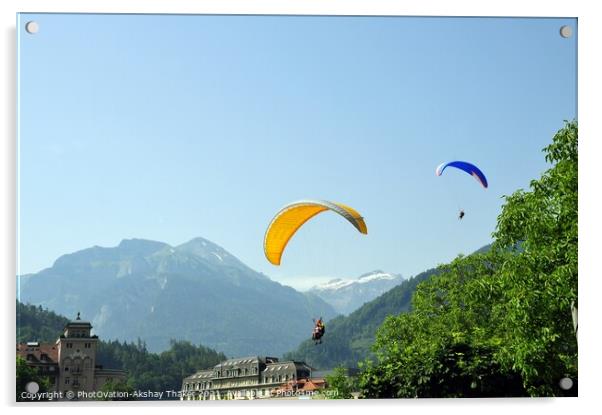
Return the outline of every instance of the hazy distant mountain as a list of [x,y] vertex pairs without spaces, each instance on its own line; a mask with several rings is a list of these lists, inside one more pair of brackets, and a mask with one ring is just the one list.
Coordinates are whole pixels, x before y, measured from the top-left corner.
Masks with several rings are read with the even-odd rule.
[[203,344],[232,356],[243,355],[277,355],[296,346],[311,333],[313,317],[320,315],[327,319],[337,314],[332,307],[313,294],[304,294],[273,281],[248,267],[220,246],[202,238],[196,238],[184,244],[173,247],[165,243],[138,239],[124,240],[116,247],[106,248],[97,246],[59,257],[52,267],[20,278],[20,301],[40,305],[70,318],[81,312],[83,319],[90,320],[101,339],[144,340],[152,352],[169,348],[169,339],[184,339]]
[[363,275],[356,279],[334,279],[326,283],[312,287],[308,292],[316,295],[331,305],[338,312],[345,315],[354,311],[360,307],[365,303],[370,301],[397,285],[401,283],[404,279],[401,275],[388,273],[378,270]]

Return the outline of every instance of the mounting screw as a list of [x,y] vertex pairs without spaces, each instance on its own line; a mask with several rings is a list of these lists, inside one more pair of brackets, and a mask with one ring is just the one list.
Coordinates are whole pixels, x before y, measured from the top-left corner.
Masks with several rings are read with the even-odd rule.
[[571,26],[565,25],[560,28],[560,35],[564,38],[568,38],[572,36],[572,30]]
[[33,21],[26,22],[25,29],[28,33],[33,34],[37,33],[39,30],[39,26],[37,22]]

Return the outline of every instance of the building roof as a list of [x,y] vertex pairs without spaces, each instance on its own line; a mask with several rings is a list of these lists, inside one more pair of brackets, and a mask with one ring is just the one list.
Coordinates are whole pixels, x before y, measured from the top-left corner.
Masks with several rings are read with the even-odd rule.
[[278,372],[284,370],[289,370],[295,368],[296,370],[295,362],[291,361],[287,361],[289,362],[278,362],[267,364],[263,372]]
[[80,326],[91,327],[91,323],[87,321],[77,320],[73,320],[68,323],[67,323],[65,327]]
[[76,319],[72,320],[68,323],[65,326],[65,328],[73,326],[79,326],[92,327],[91,323],[87,321],[81,320],[80,313],[78,312]]
[[249,357],[235,358],[229,359],[221,362],[215,365],[214,367],[227,366],[231,366],[244,364],[248,364],[257,363],[261,360],[264,361],[258,356],[247,356]]
[[323,379],[319,379],[315,378],[317,379],[309,379],[303,380],[301,390],[311,391],[324,388],[326,385],[326,381]]
[[274,395],[277,395],[286,392],[296,391],[297,392],[312,392],[326,387],[326,381],[323,379],[309,379],[301,378],[303,379],[293,380],[289,381],[271,393]]
[[[58,363],[58,348],[55,344],[41,343],[37,343],[32,342],[28,343],[18,343],[16,347],[16,351],[17,355],[22,357],[26,360],[28,355],[33,356],[34,361],[42,363]],[[45,358],[41,357],[45,354]]]
[[273,372],[277,372],[285,370],[305,368],[311,371],[313,369],[304,362],[292,361],[283,361],[285,362],[280,362],[268,363],[265,368],[263,372],[266,373]]
[[213,377],[213,369],[205,369],[207,370],[203,370],[199,371],[192,375],[185,378],[184,380],[186,380],[209,379]]

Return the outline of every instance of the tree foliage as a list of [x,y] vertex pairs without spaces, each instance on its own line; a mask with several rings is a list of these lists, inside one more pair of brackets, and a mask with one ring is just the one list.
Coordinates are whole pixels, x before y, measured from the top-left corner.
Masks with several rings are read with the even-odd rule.
[[50,379],[46,376],[42,376],[35,368],[29,366],[23,358],[16,356],[16,402],[25,401],[30,401],[34,399],[30,398],[23,394],[27,393],[26,387],[28,383],[33,382],[37,383],[38,387],[37,393],[42,393],[50,391],[51,387]]
[[571,304],[577,304],[577,123],[568,123],[555,135],[551,145],[545,148],[546,158],[553,166],[538,179],[531,182],[529,191],[520,190],[506,198],[493,236],[495,241],[490,251],[459,258],[440,268],[440,274],[420,284],[413,296],[411,312],[388,317],[378,331],[373,349],[377,357],[377,363],[365,362],[360,382],[364,397],[467,397],[490,396],[555,396],[576,394],[576,388],[566,391],[560,388],[559,381],[566,376],[577,380],[577,344],[572,322]]
[[[125,401],[136,400],[134,396],[135,389],[130,384],[126,382],[116,381],[110,380],[103,384],[100,390],[101,394],[98,400]],[[118,397],[113,397],[112,394]]]
[[225,355],[201,345],[194,345],[187,341],[179,341],[171,340],[169,350],[157,354],[148,352],[144,343],[140,340],[136,343],[130,343],[115,341],[99,343],[97,351],[97,359],[107,367],[124,369],[128,374],[128,384],[139,390],[164,391],[169,390],[180,390],[183,379],[199,370],[209,368],[226,359]]
[[353,378],[348,375],[348,371],[343,367],[336,367],[331,374],[327,375],[325,379],[327,386],[325,396],[329,399],[349,399],[353,398],[352,393],[357,389]]
[[531,181],[531,191],[518,191],[506,198],[506,202],[498,219],[498,225],[494,235],[497,249],[508,249],[520,245],[521,252],[508,258],[499,272],[497,281],[504,295],[503,301],[497,304],[498,312],[505,315],[499,331],[504,334],[502,345],[497,356],[504,365],[514,367],[521,373],[531,394],[538,395],[555,395],[564,393],[558,386],[559,379],[563,377],[577,378],[577,341],[572,324],[571,303],[577,304],[578,270],[578,130],[576,121],[567,124],[554,136],[552,144],[544,149],[547,161],[555,165],[538,180]]
[[54,342],[65,326],[70,321],[65,317],[61,316],[40,306],[36,306],[31,304],[23,304],[17,300],[16,307],[16,331],[17,342],[27,342],[31,341],[44,342]]

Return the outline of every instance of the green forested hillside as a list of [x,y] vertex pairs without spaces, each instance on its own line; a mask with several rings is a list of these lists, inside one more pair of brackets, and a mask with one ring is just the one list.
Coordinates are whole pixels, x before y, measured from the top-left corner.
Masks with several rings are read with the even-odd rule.
[[36,306],[29,304],[23,304],[17,300],[16,319],[16,339],[17,343],[22,343],[30,341],[47,342],[54,342],[62,332],[64,326],[68,323],[68,319],[53,312],[42,308],[41,306]]
[[388,315],[396,315],[409,309],[413,292],[419,283],[429,278],[436,273],[436,269],[431,269],[407,280],[373,300],[367,303],[348,316],[339,316],[327,322],[326,332],[322,344],[317,345],[310,339],[303,342],[296,350],[285,355],[285,359],[303,360],[315,368],[324,369],[329,369],[342,365],[348,367],[357,367],[358,363],[370,355],[370,349],[374,341],[376,331]]
[[[116,341],[99,341],[97,351],[97,364],[104,365],[102,367],[126,370],[128,375],[128,385],[137,390],[163,391],[180,389],[183,378],[201,369],[209,368],[226,359],[225,355],[201,345],[197,346],[185,341],[171,341],[169,349],[159,354],[149,352],[144,343],[139,340],[136,344]],[[44,342],[54,342],[62,332],[63,327],[69,320],[50,311],[38,307],[17,302],[17,342],[35,341]]]
[[201,345],[197,346],[185,341],[176,341],[172,340],[169,349],[158,354],[148,352],[144,343],[122,343],[117,341],[105,342],[100,342],[97,352],[97,360],[108,367],[124,369],[128,372],[128,383],[137,390],[165,391],[170,390],[180,390],[183,379],[201,369],[209,368],[226,359],[225,355]]

